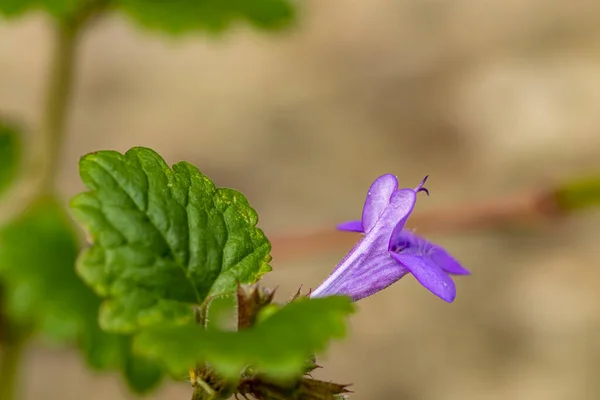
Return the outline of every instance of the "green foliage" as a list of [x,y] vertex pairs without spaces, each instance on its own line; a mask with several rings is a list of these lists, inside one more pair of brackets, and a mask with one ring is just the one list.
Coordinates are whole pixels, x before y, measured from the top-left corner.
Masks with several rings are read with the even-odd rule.
[[242,193],[229,189],[218,188],[194,166],[186,162],[176,163],[172,170],[156,152],[145,148],[133,148],[124,155],[114,151],[102,151],[84,156],[80,163],[81,178],[89,191],[76,196],[71,203],[73,214],[88,231],[94,243],[91,247],[82,253],[77,264],[79,275],[105,300],[101,310],[101,326],[107,330],[122,333],[134,332],[141,327],[164,323],[187,323],[193,319],[193,307],[204,303],[207,298],[236,293],[236,283],[253,283],[270,270],[270,244],[260,229],[256,228],[257,216]]
[[307,359],[313,354],[324,350],[331,339],[337,339],[345,337],[347,316],[353,312],[354,308],[349,298],[340,296],[314,299],[298,299],[288,304],[265,318],[260,318],[255,326],[239,332],[207,330],[198,325],[172,326],[162,326],[145,330],[136,337],[134,347],[141,352],[164,362],[174,374],[183,374],[189,367],[197,362],[206,362],[223,376],[229,379],[236,379],[247,366],[251,366],[266,376],[278,379],[296,378],[305,372]]
[[[138,391],[144,392],[156,386],[162,375],[157,366],[131,353],[131,338],[108,334],[100,330],[97,320],[100,300],[76,275],[74,268],[78,245],[74,231],[62,206],[53,198],[43,198],[35,202],[21,215],[0,231],[0,277],[3,283],[2,299],[3,313],[11,323],[59,342],[78,342],[88,364],[97,369],[119,368],[124,370],[131,386]],[[151,377],[147,372],[139,373],[142,368],[147,369],[153,366],[155,373]]]
[[168,1],[160,0],[118,0],[118,6],[134,20],[151,29],[155,29],[173,34],[178,34],[193,30],[222,31],[229,27],[231,23],[240,20],[246,20],[257,27],[267,29],[277,28],[287,25],[293,18],[293,8],[288,0],[172,0]]
[[127,382],[130,388],[137,393],[148,393],[154,389],[163,378],[164,374],[163,368],[156,362],[140,355],[132,353],[132,345],[130,337],[121,337],[123,342],[121,364],[121,368],[123,371]]
[[258,28],[265,29],[275,29],[288,25],[294,18],[294,9],[290,0],[0,0],[0,13],[7,17],[13,17],[18,16],[29,10],[41,10],[61,20],[71,17],[92,4],[105,4],[112,9],[122,11],[134,21],[148,28],[172,34],[179,34],[192,31],[202,30],[212,32],[219,32],[228,28],[233,22],[246,21]]
[[30,10],[41,10],[53,16],[61,19],[72,14],[87,3],[90,1],[85,0],[0,0],[0,13],[8,17],[12,17],[19,16],[23,13]]
[[52,199],[43,199],[35,203],[19,217],[0,231],[0,273],[7,285],[5,302],[11,319],[27,324],[35,324],[38,331],[59,339],[75,337],[83,322],[83,318],[97,307],[97,299],[79,280],[73,270],[78,247],[75,235],[59,204]]
[[600,205],[600,176],[596,175],[568,183],[562,186],[556,191],[557,201],[560,209],[566,211],[577,210]]
[[21,142],[18,128],[12,124],[4,120],[0,119],[0,196],[12,184],[17,174],[21,153]]

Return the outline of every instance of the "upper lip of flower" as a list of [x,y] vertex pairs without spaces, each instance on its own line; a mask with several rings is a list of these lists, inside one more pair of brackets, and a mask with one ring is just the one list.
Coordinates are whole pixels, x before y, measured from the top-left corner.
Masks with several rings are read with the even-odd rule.
[[398,189],[398,181],[394,175],[387,174],[379,177],[370,187],[365,203],[361,220],[348,222],[337,226],[342,230],[361,232],[365,235],[336,267],[328,278],[316,289],[312,292],[311,297],[318,297],[337,294],[347,295],[356,300],[369,296],[387,287],[407,274],[412,273],[419,282],[434,294],[448,302],[452,302],[457,294],[455,284],[448,274],[461,275],[470,274],[460,264],[441,247],[404,229],[405,223],[415,207],[417,193],[421,191],[430,194],[424,186],[427,177],[414,189]]

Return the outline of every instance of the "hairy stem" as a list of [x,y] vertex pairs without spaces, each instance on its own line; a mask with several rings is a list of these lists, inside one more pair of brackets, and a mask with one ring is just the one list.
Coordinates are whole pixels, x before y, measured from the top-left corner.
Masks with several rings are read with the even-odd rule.
[[196,306],[194,310],[195,318],[196,323],[204,327],[206,327],[208,314],[208,306],[209,300],[207,299],[204,303],[198,306]]
[[[199,364],[194,367],[190,368],[190,381],[194,390],[192,400],[211,400],[215,395],[214,390],[204,380],[204,376],[207,372],[207,366],[204,364]],[[206,327],[208,307],[208,303],[204,302],[203,304],[196,306],[194,310],[195,322],[203,327]]]

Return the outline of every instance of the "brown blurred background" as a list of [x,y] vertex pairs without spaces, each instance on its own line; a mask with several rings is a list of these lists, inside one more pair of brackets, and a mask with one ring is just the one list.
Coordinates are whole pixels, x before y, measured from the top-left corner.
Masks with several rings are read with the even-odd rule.
[[[524,191],[600,169],[600,3],[596,0],[552,1],[544,0],[307,0],[297,28],[275,37],[241,28],[217,40],[196,36],[175,40],[143,32],[117,16],[103,20],[88,32],[82,45],[76,94],[63,161],[61,187],[65,199],[81,189],[77,174],[77,160],[82,154],[99,149],[125,150],[138,144],[156,149],[171,163],[184,159],[194,163],[219,184],[244,191],[261,216],[261,225],[270,235],[325,226],[359,216],[367,187],[380,173],[397,173],[402,185],[414,186],[429,173],[431,197],[419,200],[418,211],[432,210]],[[360,312],[353,317],[351,338],[330,348],[318,377],[354,384],[352,400],[600,399],[600,213],[584,213],[567,220],[524,229],[483,230],[431,238],[446,246],[474,275],[458,279],[458,297],[454,305],[445,304],[407,277],[387,290],[359,303]],[[42,16],[30,15],[21,21],[0,24],[0,109],[28,118],[32,128],[36,126],[50,47],[49,25]],[[25,399],[130,399],[121,382],[111,375],[88,374],[74,352],[38,345],[29,352],[24,377]],[[280,299],[291,295],[301,283],[315,287],[343,255],[345,249],[332,249],[331,254],[273,263],[275,270],[265,279],[268,285],[279,285]],[[164,385],[152,399],[188,399],[192,393],[183,383]]]

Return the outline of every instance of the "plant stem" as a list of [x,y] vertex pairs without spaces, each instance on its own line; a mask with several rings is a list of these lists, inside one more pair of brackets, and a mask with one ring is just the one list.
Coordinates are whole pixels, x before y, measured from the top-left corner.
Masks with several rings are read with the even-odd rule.
[[82,25],[79,21],[69,22],[59,21],[56,26],[55,33],[55,42],[48,86],[45,100],[42,124],[41,140],[45,155],[41,173],[40,192],[47,193],[53,190],[60,163],[62,145],[64,140],[68,109],[71,97],[74,79],[75,62],[78,34]]
[[[6,223],[9,219],[17,216],[30,201],[41,195],[48,194],[53,191],[55,180],[57,174],[65,128],[65,124],[74,76],[73,76],[77,37],[81,23],[59,21],[55,30],[55,47],[52,53],[49,81],[46,95],[41,129],[40,133],[31,144],[33,148],[24,172],[17,187],[13,188],[13,193],[2,206],[4,217],[2,222]],[[0,360],[0,400],[11,400],[15,397],[21,356],[27,340],[25,335],[18,331],[5,316],[0,315],[0,325],[3,331],[2,344],[2,352]]]
[[76,25],[59,22],[53,32],[55,41],[50,63],[49,80],[44,99],[42,118],[38,133],[26,143],[28,150],[24,155],[24,163],[21,167],[20,175],[14,185],[3,199],[0,209],[0,225],[5,225],[24,211],[28,204],[41,195],[52,193],[55,179],[57,174],[65,128],[65,124],[72,85],[77,34],[77,29]]
[[63,145],[70,102],[72,97],[73,87],[76,76],[75,72],[77,49],[82,31],[89,26],[91,20],[101,15],[110,4],[110,0],[91,0],[71,16],[56,22],[54,50],[52,56],[49,80],[45,100],[42,124],[42,136],[41,140],[43,147],[45,161],[42,166],[40,189],[39,194],[51,193],[55,185],[55,181],[59,171],[61,152]]
[[53,31],[54,47],[52,51],[49,69],[48,82],[45,94],[39,132],[27,144],[29,150],[24,157],[24,164],[21,168],[20,174],[11,190],[6,193],[0,206],[0,226],[4,225],[20,214],[31,202],[40,196],[52,193],[59,170],[62,146],[64,141],[66,124],[75,76],[75,66],[79,39],[83,30],[89,26],[91,21],[102,14],[110,4],[110,0],[91,0],[82,4],[82,8],[72,14],[54,22]]
[[11,400],[15,398],[19,369],[26,340],[18,337],[4,343],[2,347],[3,351],[0,360],[0,399],[5,400]]
[[4,225],[20,214],[30,202],[42,195],[49,194],[53,192],[61,155],[61,150],[65,134],[65,129],[73,85],[77,44],[80,31],[91,14],[87,9],[77,16],[55,22],[53,31],[54,47],[51,54],[48,81],[45,94],[39,131],[27,144],[29,150],[24,157],[24,164],[16,183],[6,195],[0,206],[0,225]]
[[[58,171],[74,79],[77,46],[80,33],[92,17],[99,15],[108,4],[108,0],[89,1],[83,8],[71,16],[55,22],[54,33],[54,47],[52,55],[41,125],[39,133],[30,144],[31,150],[18,181],[0,207],[0,225],[6,223],[21,213],[29,203],[39,197],[53,192]],[[0,400],[11,400],[15,397],[20,363],[22,354],[29,337],[25,332],[17,329],[4,315],[0,314],[0,327],[2,350],[0,357]]]

